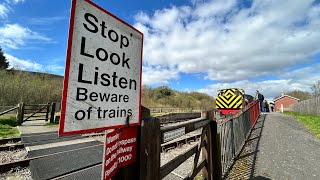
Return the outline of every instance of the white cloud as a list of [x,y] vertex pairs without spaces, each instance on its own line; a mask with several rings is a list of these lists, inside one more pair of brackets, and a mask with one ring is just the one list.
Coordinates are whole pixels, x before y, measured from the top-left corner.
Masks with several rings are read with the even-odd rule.
[[169,80],[173,80],[173,79],[177,80],[178,78],[178,73],[176,70],[168,69],[161,68],[160,66],[156,67],[153,67],[143,66],[142,81],[143,84],[146,85],[153,85],[168,84],[169,82]]
[[8,7],[4,4],[0,4],[0,18],[7,18],[8,16],[9,10],[10,12],[9,8],[10,7]]
[[212,95],[212,96],[216,96],[216,94],[217,90],[221,89],[230,88],[239,88],[244,89],[246,94],[251,94],[249,95],[255,96],[255,90],[259,90],[266,98],[271,100],[275,97],[279,95],[280,95],[281,91],[287,92],[295,90],[309,90],[306,87],[300,84],[296,83],[295,84],[293,80],[269,80],[258,82],[254,82],[246,80],[242,81],[238,81],[233,83],[220,83],[208,86],[197,91],[205,93]]
[[9,65],[9,69],[11,68],[15,68],[15,69],[31,71],[38,72],[43,72],[56,74],[63,75],[63,72],[65,67],[58,64],[56,59],[51,59],[53,60],[49,61],[53,63],[51,64],[46,65],[40,64],[32,60],[21,59],[10,54],[6,54],[5,52],[4,56],[8,59]]
[[29,23],[27,24],[40,25],[50,25],[58,22],[59,21],[68,20],[68,17],[66,16],[55,16],[51,17],[39,17],[29,18],[25,20]]
[[33,61],[29,60],[20,59],[9,54],[4,54],[5,56],[8,60],[9,64],[9,68],[13,68],[22,70],[37,71],[43,71],[44,69],[44,67],[40,64]]
[[63,75],[64,73],[65,66],[62,66],[58,64],[51,64],[45,67],[45,72],[52,73],[54,74]]
[[9,4],[15,4],[22,3],[26,0],[4,0]]
[[202,18],[206,18],[214,16],[219,16],[224,15],[232,9],[236,4],[236,0],[217,0],[213,1],[209,1],[204,3],[198,3],[197,2],[198,6],[195,10],[195,15]]
[[223,82],[243,81],[255,77],[266,77],[270,74],[279,75],[285,70],[293,66],[301,65],[307,63],[313,55],[320,53],[320,33],[319,29],[320,15],[320,5],[313,5],[313,1],[309,0],[271,1],[260,0],[252,1],[251,7],[245,8],[241,7],[240,1],[225,1],[221,0],[213,1],[207,1],[193,0],[193,6],[172,7],[155,11],[153,15],[148,15],[142,12],[136,15],[136,22],[135,26],[144,33],[145,37],[144,50],[144,62],[150,66],[160,66],[174,68],[179,72],[190,73],[205,72],[207,79]]
[[31,40],[44,41],[48,42],[52,40],[51,39],[36,32],[34,32],[29,29],[18,24],[5,24],[4,26],[0,27],[0,46],[13,49],[17,49],[21,46],[25,45],[27,40]]
[[227,88],[240,88],[244,89],[246,93],[255,96],[255,90],[259,90],[267,99],[271,100],[275,97],[280,95],[281,91],[288,92],[295,90],[307,91],[310,92],[310,86],[320,80],[320,64],[313,66],[302,68],[282,74],[279,80],[267,80],[258,82],[254,82],[247,80],[240,81],[229,83],[220,83],[214,84],[198,90],[200,92],[207,93],[213,96],[217,96],[216,95],[217,90]]
[[8,17],[8,13],[11,11],[13,10],[10,7],[11,4],[14,4],[15,5],[19,3],[23,3],[25,1],[23,0],[5,0],[5,3],[1,3],[0,6],[0,18],[3,18],[4,19]]

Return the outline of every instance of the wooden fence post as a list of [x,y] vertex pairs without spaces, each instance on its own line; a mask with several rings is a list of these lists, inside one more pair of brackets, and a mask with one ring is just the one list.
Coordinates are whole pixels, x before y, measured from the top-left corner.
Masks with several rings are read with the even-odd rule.
[[18,125],[21,125],[20,117],[21,115],[21,103],[18,103],[17,107],[18,106],[16,117],[16,118]]
[[212,152],[212,170],[213,180],[220,180],[222,177],[221,157],[221,151],[220,138],[217,129],[217,122],[215,121],[210,121],[211,136]]
[[21,125],[23,123],[24,115],[25,104],[22,102],[23,103],[19,103],[18,106],[20,108],[18,108],[16,117],[18,125]]
[[[143,120],[141,125],[140,142],[140,155],[139,159],[140,163],[139,170],[139,179],[142,180],[150,180],[148,179],[156,180],[160,180],[160,150],[161,146],[160,135],[160,120],[157,118],[152,117],[148,117],[146,118],[142,118]],[[142,111],[143,113],[142,115],[146,117],[149,113],[150,116],[150,111],[146,108],[142,107]]]
[[44,121],[48,121],[49,119],[50,107],[50,103],[47,103],[46,116],[46,120]]
[[56,102],[52,102],[51,105],[50,118],[50,123],[54,123],[54,118],[55,112]]
[[141,124],[138,129],[137,148],[137,153],[136,162],[130,165],[120,168],[117,172],[112,178],[112,180],[135,180],[142,179],[147,180],[151,179],[155,180],[160,179],[160,123],[159,119],[154,118],[150,118],[150,110],[142,106],[141,109]]
[[[203,177],[208,180],[212,180],[213,178],[213,156],[212,139],[212,135],[211,135],[213,131],[210,126],[210,124],[209,123],[209,127],[205,127],[208,128],[206,133],[205,140],[205,145],[202,149],[202,158],[205,159],[206,159],[207,164],[206,164],[204,169],[202,170],[203,174]],[[202,111],[201,116],[202,119],[206,119],[210,120],[210,123],[214,118],[214,111],[212,110],[205,110],[207,111]]]

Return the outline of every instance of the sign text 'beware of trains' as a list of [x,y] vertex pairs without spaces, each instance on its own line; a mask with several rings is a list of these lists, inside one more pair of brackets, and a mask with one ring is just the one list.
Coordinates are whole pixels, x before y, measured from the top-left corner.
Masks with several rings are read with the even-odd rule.
[[122,127],[127,123],[134,125],[139,124],[140,107],[141,69],[143,34],[134,28],[108,12],[88,0],[73,0],[72,6],[65,75],[60,126],[59,135],[77,134],[112,128],[117,128]]

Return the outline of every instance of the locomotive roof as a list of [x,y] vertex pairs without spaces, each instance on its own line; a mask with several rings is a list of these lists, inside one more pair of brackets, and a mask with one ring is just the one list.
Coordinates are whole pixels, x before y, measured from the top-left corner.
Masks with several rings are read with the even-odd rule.
[[224,88],[226,89],[221,89],[216,92],[218,92],[232,89],[233,90],[240,90],[245,91],[243,89],[239,88]]

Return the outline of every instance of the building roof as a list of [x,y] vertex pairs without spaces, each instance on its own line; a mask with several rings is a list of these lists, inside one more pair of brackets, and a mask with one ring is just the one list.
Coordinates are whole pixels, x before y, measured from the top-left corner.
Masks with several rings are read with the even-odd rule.
[[279,100],[285,97],[288,97],[299,101],[300,99],[287,95],[282,95],[284,96],[279,97],[274,100],[274,102]]

